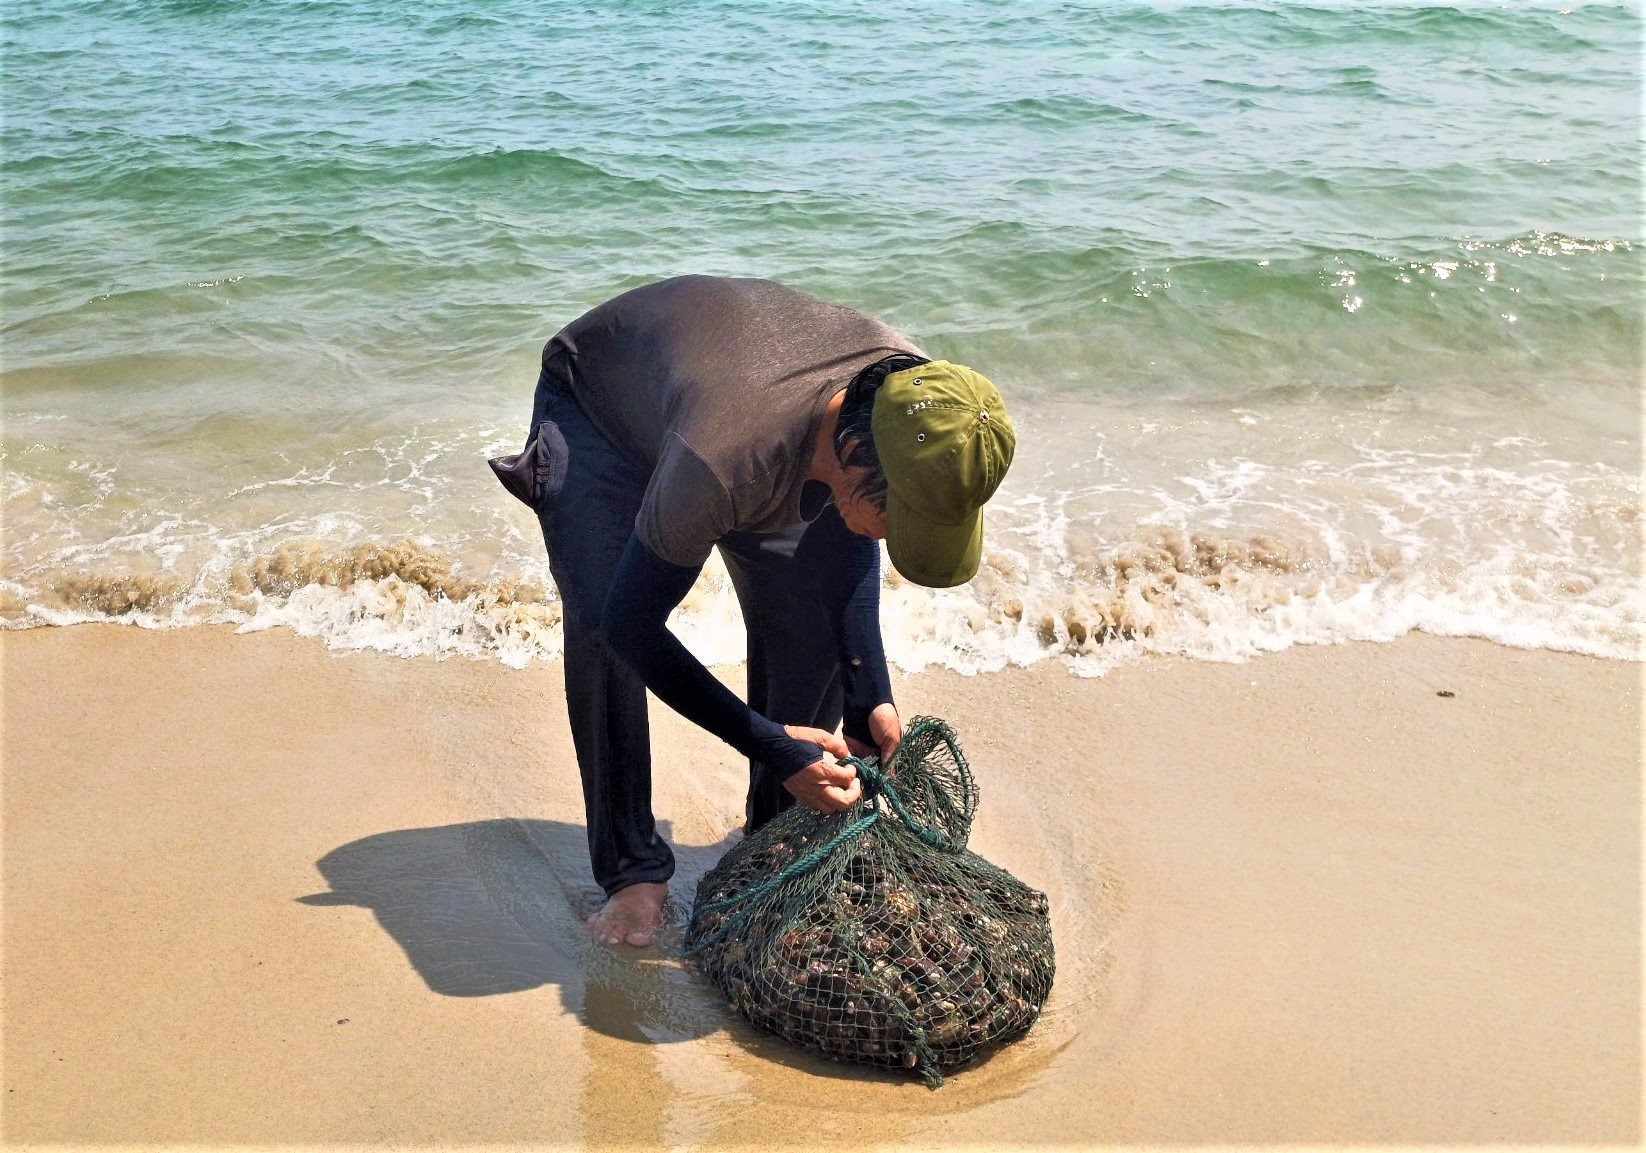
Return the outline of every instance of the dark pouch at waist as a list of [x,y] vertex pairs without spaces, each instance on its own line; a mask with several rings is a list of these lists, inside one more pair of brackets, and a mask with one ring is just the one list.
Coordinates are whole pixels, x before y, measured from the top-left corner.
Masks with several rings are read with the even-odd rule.
[[509,456],[490,458],[487,463],[504,487],[535,512],[547,501],[558,495],[565,481],[569,459],[569,450],[563,434],[553,421],[545,420],[538,425],[536,433],[522,452]]

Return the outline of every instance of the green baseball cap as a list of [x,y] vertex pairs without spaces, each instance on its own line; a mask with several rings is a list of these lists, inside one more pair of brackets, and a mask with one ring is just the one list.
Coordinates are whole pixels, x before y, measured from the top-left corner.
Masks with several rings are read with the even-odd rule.
[[978,569],[982,548],[982,507],[993,494],[1010,466],[1015,447],[1015,433],[998,390],[982,375],[965,366],[939,360],[888,375],[877,392],[872,417],[873,441],[888,483],[886,531],[891,563],[904,577],[927,587],[947,588],[969,581]]

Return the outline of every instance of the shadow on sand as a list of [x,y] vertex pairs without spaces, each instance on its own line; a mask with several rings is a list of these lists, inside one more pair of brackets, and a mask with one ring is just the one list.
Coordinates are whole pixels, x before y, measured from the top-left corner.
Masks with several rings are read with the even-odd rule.
[[587,881],[587,850],[582,826],[533,819],[497,819],[381,833],[340,846],[316,862],[331,891],[297,899],[310,906],[353,906],[370,909],[433,993],[456,997],[484,997],[556,985],[564,1005],[591,1029],[624,1040],[661,1044],[701,1037],[725,1026],[726,1013],[714,990],[679,963],[682,914],[676,900],[689,902],[699,877],[731,844],[677,848],[677,871],[663,935],[654,949],[613,951],[591,940],[581,921],[601,902],[600,890]]
[[[555,985],[565,1008],[591,1030],[625,1041],[660,1045],[696,1039],[724,1029],[749,1054],[823,1077],[904,1085],[909,1079],[893,1072],[834,1062],[761,1032],[734,1015],[716,989],[681,960],[684,924],[699,879],[735,841],[735,834],[711,846],[675,846],[677,869],[658,945],[646,950],[604,947],[589,936],[582,920],[600,904],[603,895],[589,880],[583,826],[533,819],[492,820],[380,833],[338,847],[316,862],[331,891],[296,899],[309,906],[351,906],[370,909],[433,993],[454,997],[484,997]],[[670,836],[667,822],[659,822],[659,835]]]

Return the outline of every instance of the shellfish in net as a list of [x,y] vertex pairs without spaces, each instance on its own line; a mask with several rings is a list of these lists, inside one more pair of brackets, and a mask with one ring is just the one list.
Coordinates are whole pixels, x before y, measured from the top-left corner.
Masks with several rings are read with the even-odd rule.
[[944,1070],[961,1066],[985,1050],[1023,1036],[1035,1022],[1051,989],[1055,968],[1046,897],[965,848],[977,799],[973,776],[949,724],[922,716],[912,720],[898,749],[883,768],[872,759],[853,761],[864,783],[864,799],[842,814],[823,815],[795,805],[740,842],[700,882],[686,940],[687,952],[749,1022],[834,1059],[909,1070],[935,1088]]

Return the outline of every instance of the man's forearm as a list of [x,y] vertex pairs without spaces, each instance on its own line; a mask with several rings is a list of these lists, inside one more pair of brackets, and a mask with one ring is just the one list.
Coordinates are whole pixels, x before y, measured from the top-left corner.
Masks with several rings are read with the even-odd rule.
[[679,713],[785,779],[821,758],[817,746],[790,738],[783,727],[749,708],[718,680],[685,648],[667,627],[668,614],[682,601],[700,571],[671,564],[654,555],[637,537],[631,537],[613,578],[600,625],[607,644],[630,666],[657,697]]

